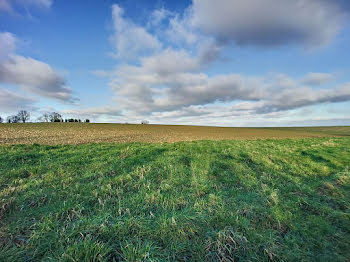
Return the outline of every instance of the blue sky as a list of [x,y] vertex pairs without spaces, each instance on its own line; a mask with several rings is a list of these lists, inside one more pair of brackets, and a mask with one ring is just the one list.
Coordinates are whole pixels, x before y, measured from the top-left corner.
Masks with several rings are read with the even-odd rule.
[[232,0],[154,1],[126,0],[122,1],[74,0],[0,0],[0,115],[4,118],[21,109],[30,110],[32,122],[44,113],[55,111],[61,113],[64,118],[89,118],[96,122],[121,122],[138,123],[144,119],[156,124],[179,124],[236,126],[350,125],[350,51],[349,2],[342,0]]

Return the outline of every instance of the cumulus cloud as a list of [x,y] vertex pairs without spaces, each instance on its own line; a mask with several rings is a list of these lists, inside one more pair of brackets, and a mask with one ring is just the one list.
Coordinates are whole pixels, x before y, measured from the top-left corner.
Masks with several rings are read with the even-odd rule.
[[148,26],[159,26],[164,20],[168,18],[168,17],[173,15],[173,13],[166,9],[162,8],[161,9],[157,9],[155,10],[151,13]]
[[314,86],[325,84],[331,81],[334,77],[332,74],[326,73],[310,73],[303,79],[303,83],[307,85]]
[[183,72],[191,72],[199,70],[202,64],[200,60],[196,58],[189,55],[189,53],[184,50],[179,50],[167,49],[160,53],[141,59],[142,67],[145,71],[149,72],[153,72],[159,75],[166,75],[178,73]]
[[20,56],[15,54],[15,37],[11,34],[6,32],[4,33],[0,33],[0,47],[2,47],[0,54],[0,83],[7,83],[16,85],[23,89],[44,97],[52,98],[67,102],[72,102],[75,100],[72,96],[72,91],[66,85],[65,79],[56,72],[50,65],[32,58]]
[[36,108],[33,104],[37,101],[36,100],[27,96],[17,94],[13,92],[6,89],[0,89],[0,112],[11,113],[16,111],[20,109],[33,110],[37,109]]
[[174,42],[179,43],[183,43],[189,45],[193,45],[197,43],[200,39],[200,36],[194,29],[191,25],[191,17],[189,13],[185,12],[186,13],[182,16],[176,14],[172,17],[169,20],[169,27],[166,33],[169,38]]
[[133,23],[132,21],[127,20],[124,16],[124,11],[119,5],[115,4],[112,7],[112,18],[113,20],[115,33],[113,37],[113,41],[115,44],[117,51],[117,58],[131,59],[136,58],[140,55],[144,54],[151,51],[159,50],[162,46],[158,39],[154,36],[147,32],[146,29]]
[[[163,112],[177,110],[191,106],[207,105],[218,102],[228,103],[238,101],[247,101],[239,104],[231,110],[240,111],[250,111],[258,114],[288,110],[316,104],[341,102],[350,100],[350,89],[348,84],[338,88],[318,90],[307,87],[303,87],[303,83],[284,74],[280,74],[270,78],[247,77],[239,74],[218,75],[210,77],[200,71],[201,66],[197,59],[188,57],[183,53],[179,53],[168,50],[162,54],[142,59],[141,66],[122,66],[115,71],[115,77],[111,85],[116,94],[116,100],[122,107],[130,111],[141,113]],[[185,62],[179,64],[176,58]]]
[[[137,55],[132,63],[121,63],[113,72],[95,71],[98,75],[110,78],[110,85],[115,94],[115,100],[123,115],[132,119],[145,116],[160,122],[162,118],[186,122],[194,120],[198,123],[199,117],[218,119],[237,117],[279,117],[293,110],[318,104],[350,101],[350,89],[348,83],[336,88],[318,89],[312,87],[326,83],[331,79],[331,74],[311,73],[299,80],[286,74],[280,74],[257,77],[234,73],[224,74],[210,74],[204,73],[208,66],[219,59],[226,46],[234,43],[268,46],[294,43],[311,46],[325,45],[336,34],[343,16],[337,5],[327,0],[292,1],[282,0],[247,0],[246,2],[235,0],[204,1],[194,0],[192,5],[182,14],[171,13],[163,9],[153,12],[147,27],[154,26],[153,35],[123,17],[123,10],[118,6],[114,5],[112,10],[116,28],[131,25],[147,35],[145,44],[140,40],[138,44],[125,40],[130,51]],[[154,39],[158,44],[148,45],[147,39]],[[254,19],[244,17],[241,14],[257,15]],[[108,109],[104,108],[98,113],[108,115]],[[110,109],[113,114],[119,114],[119,110]],[[139,46],[145,46],[147,50],[139,49]],[[126,40],[130,33],[125,32]],[[163,39],[161,44],[158,39]],[[96,112],[95,107],[91,112]],[[158,38],[159,33],[162,37]]]
[[[271,89],[264,92],[263,99],[254,101],[248,101],[232,103],[219,103],[204,105],[191,106],[179,108],[171,111],[157,112],[152,112],[150,120],[158,122],[171,121],[174,123],[193,123],[207,125],[248,125],[253,124],[262,126],[277,125],[283,125],[283,122],[273,122],[283,119],[286,124],[297,116],[303,120],[308,116],[312,115],[313,111],[309,108],[304,108],[304,106],[310,106],[322,103],[344,102],[350,100],[350,93],[349,84],[345,84],[334,89],[330,89],[320,93],[316,90],[308,88],[300,88],[291,92],[286,89],[279,93],[277,89]],[[292,101],[285,100],[286,96],[289,99],[293,97]],[[311,125],[311,121],[307,124]]]
[[255,114],[263,114],[273,112],[283,111],[324,103],[334,103],[341,102],[350,101],[350,83],[347,83],[333,89],[329,89],[317,90],[311,88],[305,87],[301,87],[290,89],[285,89],[279,90],[275,89],[271,89],[264,98],[256,102],[245,102],[239,103],[231,108],[234,110],[249,111]]
[[50,65],[34,59],[15,55],[11,55],[8,60],[0,65],[0,82],[6,83],[15,84],[29,91],[45,97],[54,98],[63,101],[73,101],[71,91],[69,88],[64,87],[66,84],[65,80],[54,71]]
[[233,42],[240,45],[272,46],[290,44],[299,44],[310,47],[316,47],[325,45],[337,35],[344,18],[344,13],[338,4],[340,1],[324,0],[297,0],[293,1],[287,0],[219,0],[215,1],[209,0],[193,0],[192,11],[193,13],[192,22],[194,26],[200,28],[203,32],[215,36],[218,42],[223,43]]
[[[217,102],[228,103],[243,101],[230,109],[235,112],[240,113],[244,110],[258,114],[282,111],[320,103],[344,101],[348,101],[348,87],[321,91],[302,86],[307,82],[312,85],[326,81],[330,75],[310,73],[301,82],[284,74],[275,75],[272,79],[260,77],[248,77],[238,74],[219,75],[209,76],[202,72],[205,65],[217,59],[222,48],[209,38],[204,38],[205,41],[196,44],[197,52],[192,52],[187,49],[176,49],[169,47],[144,56],[139,56],[138,65],[125,64],[120,66],[112,73],[103,72],[103,76],[108,74],[112,79],[110,84],[116,95],[115,99],[122,108],[137,114],[150,114],[158,112],[178,112],[186,109],[186,113],[195,111],[187,109],[193,106],[209,105]],[[168,31],[181,32],[181,22],[193,20],[198,27],[201,13],[209,10],[226,9],[221,15],[208,19],[212,26],[227,29],[229,34],[233,32],[231,27],[239,26],[231,20],[233,16],[227,13],[232,11],[234,6],[239,9],[233,12],[257,12],[252,7],[242,2],[221,0],[213,6],[212,1],[198,1],[194,0],[192,10],[188,9],[184,15],[176,15],[162,10],[152,14],[157,25],[165,19],[169,19]],[[307,1],[286,2],[282,0],[283,4],[270,0],[268,5],[261,9],[261,19],[270,19],[271,13],[266,8],[271,8],[271,4],[276,2],[276,7],[281,9],[283,15],[287,14],[287,10],[297,12],[301,23],[305,23],[306,15],[311,13],[310,9],[313,8],[320,13],[317,21],[322,24],[325,18],[337,10],[333,5],[323,1],[317,3],[313,0]],[[122,20],[119,24],[123,24],[126,18],[121,18],[123,13],[121,7],[113,5],[113,18],[118,17]],[[296,19],[288,14],[285,18],[288,26],[298,29]],[[262,21],[258,25],[254,22],[250,26],[267,26],[277,21],[272,16],[272,20]],[[210,16],[218,13],[210,11]],[[256,5],[260,6],[263,3],[258,1]],[[181,38],[186,39],[184,35],[178,34]],[[236,17],[237,21],[244,18]],[[300,11],[300,7],[307,10]],[[324,7],[330,7],[325,11]],[[199,34],[196,38],[202,38]],[[252,4],[252,0],[247,0]],[[316,21],[311,21],[312,25]]]

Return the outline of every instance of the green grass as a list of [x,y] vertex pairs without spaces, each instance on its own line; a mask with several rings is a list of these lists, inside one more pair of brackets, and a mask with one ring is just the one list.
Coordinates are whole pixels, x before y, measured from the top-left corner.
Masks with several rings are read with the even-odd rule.
[[246,141],[206,141],[150,144],[144,143],[66,145],[49,146],[43,144],[0,146],[0,261],[270,261],[350,261],[350,138],[314,138],[309,139],[260,140]]

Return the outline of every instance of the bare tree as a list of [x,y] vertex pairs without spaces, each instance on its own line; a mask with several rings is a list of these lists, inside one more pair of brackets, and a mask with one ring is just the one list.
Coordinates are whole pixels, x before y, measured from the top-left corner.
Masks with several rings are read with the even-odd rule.
[[62,117],[59,113],[55,112],[52,112],[49,116],[50,123],[51,122],[62,122],[63,118]]
[[8,116],[6,122],[9,123],[18,123],[19,121],[19,119],[17,115],[11,115],[13,116]]
[[150,123],[149,122],[148,120],[142,120],[141,123],[142,124],[146,125]]
[[30,113],[28,111],[24,110],[20,110],[17,115],[19,121],[24,123],[28,121],[30,118]]
[[41,122],[50,122],[50,115],[45,113],[46,114],[44,114],[37,119]]
[[3,119],[0,115],[0,123],[3,123]]

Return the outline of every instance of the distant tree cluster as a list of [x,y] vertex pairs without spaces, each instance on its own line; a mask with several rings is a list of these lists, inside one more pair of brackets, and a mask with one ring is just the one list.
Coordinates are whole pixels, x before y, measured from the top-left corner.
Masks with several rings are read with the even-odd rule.
[[[20,110],[16,115],[12,115],[7,117],[6,120],[7,123],[21,123],[19,122],[26,123],[30,118],[30,113],[28,111],[24,110]],[[2,117],[0,117],[0,123],[4,122],[3,121]]]
[[63,122],[63,118],[62,117],[59,113],[55,112],[51,112],[53,113],[46,113],[39,117],[38,120],[41,122]]
[[[53,113],[46,113],[41,116],[37,119],[40,122],[76,122],[80,123],[83,121],[80,119],[63,119],[63,118],[60,114],[56,112],[51,112]],[[30,119],[30,114],[28,111],[24,110],[20,110],[16,115],[11,115],[6,118],[6,123],[25,123],[29,121]],[[0,116],[0,123],[4,123],[4,119]],[[85,119],[84,122],[86,123],[90,123],[90,119]]]
[[89,119],[85,119],[83,122],[81,119],[75,119],[71,118],[69,119],[65,119],[65,122],[77,122],[82,123],[80,122],[90,123],[90,120]]
[[76,119],[70,118],[72,119],[65,119],[65,122],[82,122],[81,119]]

